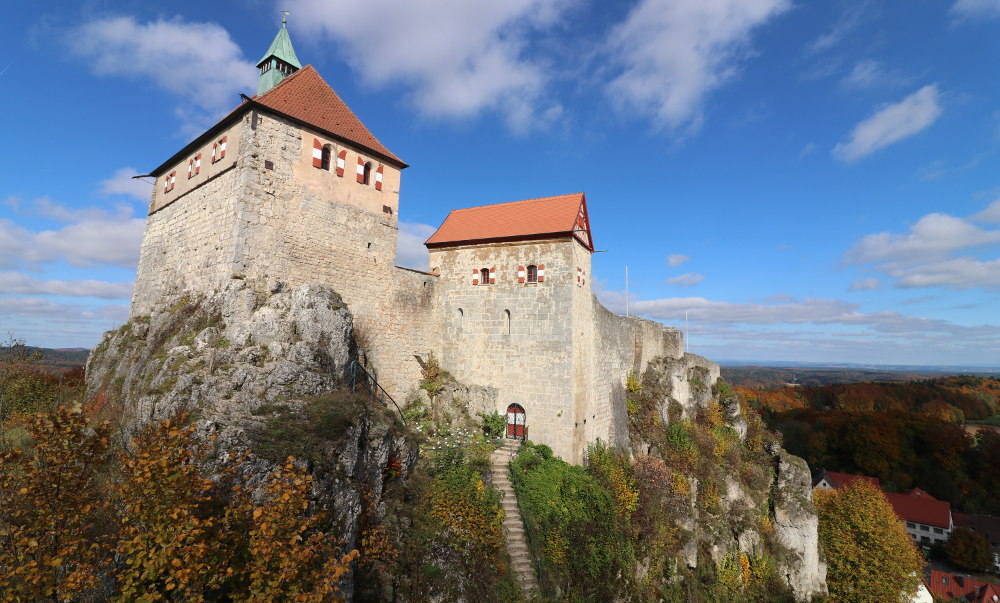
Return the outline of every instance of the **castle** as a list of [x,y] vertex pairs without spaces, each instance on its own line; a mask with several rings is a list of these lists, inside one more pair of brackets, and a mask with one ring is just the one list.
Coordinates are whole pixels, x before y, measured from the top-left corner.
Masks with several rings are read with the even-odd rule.
[[284,24],[259,64],[259,91],[149,174],[156,179],[142,246],[130,314],[134,317],[150,313],[176,295],[217,291],[232,279],[281,282],[290,287],[315,282],[339,292],[353,314],[360,344],[381,385],[399,400],[415,389],[421,380],[421,364],[432,355],[463,384],[481,386],[494,393],[496,411],[508,414],[508,433],[550,445],[555,453],[571,462],[581,463],[587,444],[598,439],[621,445],[627,441],[626,379],[657,356],[683,357],[682,333],[655,322],[616,315],[599,304],[591,289],[592,232],[584,193],[453,210],[428,241],[430,272],[395,266],[401,172],[408,166],[371,133],[311,66],[301,67]]

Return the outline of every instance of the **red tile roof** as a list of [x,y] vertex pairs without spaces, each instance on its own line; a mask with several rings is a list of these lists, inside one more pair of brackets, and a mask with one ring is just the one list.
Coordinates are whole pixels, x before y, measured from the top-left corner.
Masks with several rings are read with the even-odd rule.
[[857,475],[821,470],[814,483],[814,487],[825,477],[833,488],[838,489],[846,486],[858,480],[866,481],[878,488],[880,487],[880,479],[873,477]]
[[349,142],[404,169],[408,165],[391,152],[380,142],[373,135],[321,77],[310,64],[284,79],[277,85],[262,95],[250,97],[250,102],[244,101],[218,122],[155,169],[148,175],[157,176],[189,154],[194,149],[206,143],[219,131],[235,122],[253,106],[261,106],[325,133],[334,138]]
[[928,588],[935,600],[947,601],[961,599],[978,602],[994,602],[1000,600],[1000,589],[997,585],[966,577],[947,573],[932,569]]
[[375,137],[329,85],[321,77],[310,64],[289,76],[265,94],[251,98],[256,102],[374,152],[405,167],[405,163],[382,144]]
[[554,238],[560,236],[575,236],[584,246],[593,251],[592,240],[584,193],[573,194],[453,210],[438,229],[425,243],[430,248],[491,241],[505,240],[509,241]]
[[904,520],[944,528],[951,528],[951,516],[950,503],[943,501],[939,501],[920,489],[916,488],[902,494],[898,494],[885,492],[884,495],[893,507],[897,515]]

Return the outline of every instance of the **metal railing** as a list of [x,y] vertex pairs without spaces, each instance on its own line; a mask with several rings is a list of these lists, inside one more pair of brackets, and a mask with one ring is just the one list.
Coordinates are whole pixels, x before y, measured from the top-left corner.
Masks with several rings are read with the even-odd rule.
[[352,393],[356,393],[359,386],[369,392],[373,399],[385,405],[390,401],[399,414],[401,422],[406,425],[402,410],[389,393],[381,387],[375,378],[356,360],[352,360],[348,367]]

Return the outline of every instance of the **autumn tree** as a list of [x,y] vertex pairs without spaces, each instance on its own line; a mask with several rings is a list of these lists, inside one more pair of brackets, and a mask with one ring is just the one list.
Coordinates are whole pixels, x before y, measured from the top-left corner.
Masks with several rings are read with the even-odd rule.
[[819,515],[819,537],[826,554],[828,564],[827,581],[831,597],[838,601],[865,602],[909,600],[917,590],[924,562],[922,557],[888,502],[875,486],[863,480],[858,480],[839,490],[818,490],[814,496]]
[[21,416],[17,422],[4,424],[5,432],[17,435],[6,450],[0,451],[0,591],[6,600],[70,599],[94,586],[110,560],[111,552],[105,532],[107,517],[102,470],[109,460],[109,423],[92,423],[79,408],[60,408],[52,412]]
[[951,534],[944,547],[949,560],[956,565],[965,569],[976,572],[986,572],[992,570],[993,564],[993,552],[989,540],[985,537],[965,527],[958,527]]

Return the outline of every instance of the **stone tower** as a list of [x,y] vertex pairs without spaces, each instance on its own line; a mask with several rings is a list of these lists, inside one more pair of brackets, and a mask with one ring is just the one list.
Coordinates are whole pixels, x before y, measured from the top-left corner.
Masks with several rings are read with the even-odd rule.
[[408,165],[382,144],[310,65],[300,68],[286,28],[282,26],[260,65],[260,94],[247,98],[235,110],[149,173],[156,179],[141,251],[131,312],[135,318],[184,293],[210,294],[234,278],[263,283],[279,281],[290,287],[313,282],[331,287],[341,295],[353,313],[358,336],[385,386],[395,393],[419,381],[419,366],[414,354],[427,355],[434,343],[424,340],[431,324],[428,275],[394,268],[401,171]]

